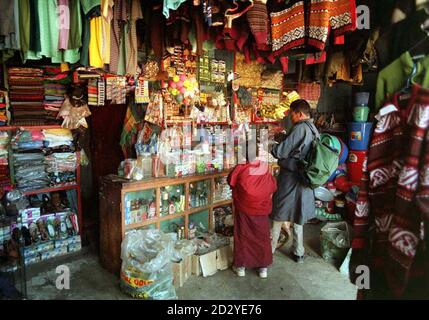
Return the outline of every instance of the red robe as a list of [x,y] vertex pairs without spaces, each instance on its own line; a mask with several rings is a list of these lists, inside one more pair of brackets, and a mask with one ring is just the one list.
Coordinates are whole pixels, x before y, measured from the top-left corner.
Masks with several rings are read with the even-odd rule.
[[272,205],[271,202],[272,195],[276,190],[276,179],[269,173],[267,164],[258,161],[250,164],[241,165],[237,165],[228,178],[228,181],[233,191],[234,205],[236,209],[234,217],[234,265],[238,267],[256,268],[267,267],[272,263],[272,256],[270,234],[270,221],[268,215],[270,214]]

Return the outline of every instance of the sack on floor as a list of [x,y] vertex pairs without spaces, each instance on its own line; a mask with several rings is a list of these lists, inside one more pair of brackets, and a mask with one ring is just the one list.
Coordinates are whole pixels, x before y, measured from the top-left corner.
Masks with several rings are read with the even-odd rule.
[[350,226],[345,222],[337,222],[335,223],[327,223],[321,230],[321,251],[323,259],[332,263],[339,267],[344,260],[351,245],[352,235],[352,230]]
[[155,300],[165,300],[178,299],[173,284],[173,276],[171,262],[174,251],[174,240],[170,235],[166,234],[159,230],[153,230],[132,230],[127,233],[123,242],[121,255],[122,263],[120,285],[123,291],[135,298]]

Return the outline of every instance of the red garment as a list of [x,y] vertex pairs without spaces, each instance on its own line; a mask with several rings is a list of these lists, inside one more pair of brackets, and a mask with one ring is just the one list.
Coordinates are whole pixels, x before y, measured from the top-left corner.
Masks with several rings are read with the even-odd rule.
[[234,215],[234,267],[258,268],[267,267],[272,264],[272,256],[270,234],[270,221],[268,216],[260,216],[250,215],[246,212],[241,212],[238,209]]
[[228,182],[232,189],[234,204],[237,210],[250,215],[268,215],[271,213],[272,205],[272,194],[276,191],[277,187],[276,181],[275,179],[268,170],[268,164],[264,162],[256,161],[251,163],[237,165],[228,177]]

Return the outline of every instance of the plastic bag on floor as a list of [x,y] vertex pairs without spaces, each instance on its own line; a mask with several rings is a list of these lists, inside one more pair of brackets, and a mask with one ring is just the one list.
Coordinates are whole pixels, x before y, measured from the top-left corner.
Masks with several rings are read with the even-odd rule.
[[189,255],[193,255],[196,251],[197,248],[195,244],[191,241],[186,239],[182,239],[175,242],[173,255],[172,257],[172,261],[175,262],[179,262]]
[[166,300],[177,299],[176,293],[173,284],[173,276],[171,262],[174,250],[174,241],[171,236],[165,234],[159,230],[132,230],[127,233],[123,242],[121,256],[122,260],[121,277],[120,284],[123,291],[128,294],[136,298],[159,300]]
[[323,259],[334,263],[337,265],[342,263],[347,254],[349,248],[350,248],[352,237],[351,231],[351,227],[345,222],[338,222],[336,223],[327,223],[321,230],[321,251]]

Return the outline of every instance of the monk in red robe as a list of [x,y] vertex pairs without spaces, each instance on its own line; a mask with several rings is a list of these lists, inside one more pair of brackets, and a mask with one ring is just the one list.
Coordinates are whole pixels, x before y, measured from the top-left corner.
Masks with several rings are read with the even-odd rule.
[[270,235],[270,221],[268,216],[271,212],[272,206],[272,196],[277,188],[276,181],[269,171],[268,163],[258,160],[255,156],[256,150],[256,146],[253,147],[255,152],[250,152],[252,148],[249,141],[248,154],[254,154],[253,158],[248,156],[246,163],[237,165],[228,177],[228,182],[232,190],[235,209],[234,220],[234,269],[238,276],[245,276],[245,268],[259,268],[259,274],[261,278],[267,278],[267,267],[272,264],[272,255]]

